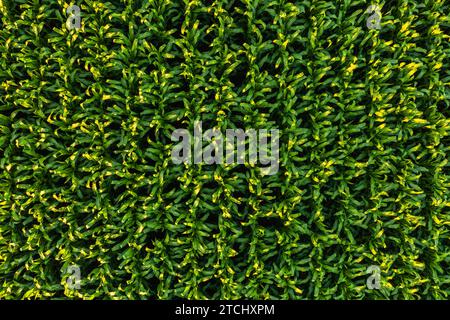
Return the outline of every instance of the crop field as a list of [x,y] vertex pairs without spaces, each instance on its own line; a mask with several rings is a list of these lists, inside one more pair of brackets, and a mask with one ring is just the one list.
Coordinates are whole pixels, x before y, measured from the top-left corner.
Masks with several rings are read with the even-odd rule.
[[0,299],[397,299],[450,300],[450,0],[363,1],[359,0],[124,0],[104,1],[82,0],[0,0]]

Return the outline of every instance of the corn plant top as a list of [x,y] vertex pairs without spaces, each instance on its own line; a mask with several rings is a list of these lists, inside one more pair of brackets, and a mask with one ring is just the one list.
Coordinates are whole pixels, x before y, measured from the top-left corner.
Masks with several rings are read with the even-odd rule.
[[[219,0],[122,0],[110,1],[0,0],[0,299],[96,298],[101,299],[384,299],[448,299],[450,292],[450,122],[450,2],[446,0],[349,1]],[[173,163],[171,154],[176,143],[170,136],[177,128],[193,132],[199,120],[206,129],[279,130],[279,166],[275,174],[262,175],[260,164]]]

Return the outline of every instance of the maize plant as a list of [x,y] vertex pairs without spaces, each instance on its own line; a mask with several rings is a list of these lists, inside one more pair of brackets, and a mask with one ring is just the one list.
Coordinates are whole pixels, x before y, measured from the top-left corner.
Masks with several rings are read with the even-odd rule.
[[[0,299],[414,299],[450,299],[450,4],[449,0],[72,0],[0,0]],[[249,140],[241,143],[241,161],[173,161],[175,129],[196,132],[201,121],[203,133],[235,131],[234,135],[265,132],[277,132],[277,168],[270,174],[263,174],[261,162],[248,161],[253,155],[259,161],[261,143],[252,150]],[[192,158],[196,157],[194,143],[213,158],[230,143],[212,135],[188,143]]]

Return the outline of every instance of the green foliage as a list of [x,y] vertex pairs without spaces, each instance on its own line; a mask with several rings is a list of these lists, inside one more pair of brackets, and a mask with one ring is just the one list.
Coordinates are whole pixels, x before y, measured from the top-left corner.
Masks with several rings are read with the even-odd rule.
[[[450,291],[450,169],[449,165],[450,3],[446,0],[403,0],[379,2],[382,11],[381,30],[366,29],[368,1],[183,0],[118,0],[109,2],[85,0],[76,3],[81,9],[81,30],[66,29],[68,2],[60,0],[0,0],[0,298],[167,299],[171,298],[328,299],[448,299]],[[228,128],[280,129],[280,171],[274,176],[261,176],[257,165],[174,165],[171,160],[171,132],[176,128],[191,128],[197,119],[222,131]],[[66,289],[64,270],[73,263],[81,267],[81,290]],[[371,265],[381,266],[381,290],[366,289],[366,269]]]

